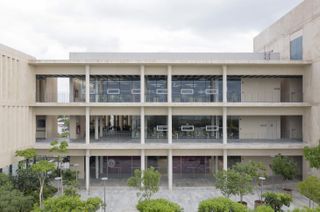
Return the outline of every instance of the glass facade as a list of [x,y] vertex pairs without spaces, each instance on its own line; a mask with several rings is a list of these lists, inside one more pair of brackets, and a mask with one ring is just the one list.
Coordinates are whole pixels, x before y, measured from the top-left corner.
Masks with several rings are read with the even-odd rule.
[[153,76],[146,76],[145,79],[145,98],[146,102],[167,102],[167,76],[162,76],[157,75]]
[[227,119],[227,133],[228,139],[239,139],[239,117],[237,116],[228,116]]
[[115,75],[117,76],[103,75],[94,75],[90,77],[90,101],[93,102],[140,102],[140,75],[127,75],[123,76]]
[[293,60],[302,60],[303,58],[303,38],[301,35],[300,37],[293,39],[295,40],[290,41],[290,59]]
[[198,142],[218,139],[222,138],[222,116],[172,116],[173,141],[177,142],[180,140],[184,141],[189,139],[192,140],[198,139]]
[[[122,115],[124,116],[116,115],[112,115],[110,116],[92,117],[90,125],[90,131],[91,137],[93,141],[104,142],[140,142],[140,116],[130,116]],[[96,125],[96,120],[98,117],[98,125]],[[96,139],[96,132],[98,135],[98,139]]]
[[167,138],[168,124],[167,116],[146,116],[145,119],[146,132],[146,136],[147,142],[167,142]]
[[227,98],[228,102],[241,102],[241,79],[240,77],[232,76],[228,76],[227,79]]
[[175,102],[222,102],[222,76],[172,76],[172,101]]

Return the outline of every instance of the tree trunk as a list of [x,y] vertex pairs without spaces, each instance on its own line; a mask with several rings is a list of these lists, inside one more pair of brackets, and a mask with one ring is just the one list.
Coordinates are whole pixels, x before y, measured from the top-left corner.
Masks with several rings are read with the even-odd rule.
[[39,199],[40,208],[42,208],[42,195],[43,191],[44,181],[43,183],[41,179],[40,186]]

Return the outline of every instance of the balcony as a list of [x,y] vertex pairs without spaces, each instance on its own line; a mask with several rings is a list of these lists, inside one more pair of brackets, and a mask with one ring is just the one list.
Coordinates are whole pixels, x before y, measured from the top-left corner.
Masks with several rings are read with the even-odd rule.
[[85,143],[85,116],[36,116],[36,143],[49,143],[53,141],[66,141],[69,143]]
[[302,85],[303,81],[302,76],[228,76],[227,81],[227,94],[228,102],[303,102],[303,92]]
[[36,75],[36,102],[62,103],[85,102],[85,75],[69,75],[65,76],[61,75]]

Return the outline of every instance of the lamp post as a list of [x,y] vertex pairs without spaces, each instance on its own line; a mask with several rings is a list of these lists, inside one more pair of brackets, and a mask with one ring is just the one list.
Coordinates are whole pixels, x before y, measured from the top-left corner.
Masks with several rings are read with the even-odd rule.
[[104,189],[104,201],[103,199],[104,203],[104,212],[106,212],[106,189],[105,182],[109,179],[106,177],[102,177],[101,180],[103,181]]
[[55,179],[58,183],[58,193],[60,190],[60,185],[61,187],[61,195],[63,195],[63,188],[62,177],[55,177]]
[[262,201],[263,187],[263,182],[267,179],[264,177],[259,177],[260,183],[260,201]]

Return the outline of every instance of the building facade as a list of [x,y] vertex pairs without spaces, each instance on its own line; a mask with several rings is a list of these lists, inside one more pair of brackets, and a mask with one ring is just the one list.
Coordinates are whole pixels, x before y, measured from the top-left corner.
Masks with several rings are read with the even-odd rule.
[[[0,46],[0,80],[1,84],[0,131],[0,167],[4,171],[18,160],[14,155],[15,150],[33,146],[41,154],[49,155],[50,141],[57,140],[67,140],[69,144],[69,161],[79,172],[79,178],[84,180],[87,190],[92,185],[96,185],[101,177],[107,176],[111,185],[126,185],[126,181],[136,168],[144,169],[153,165],[161,174],[161,184],[171,189],[176,186],[207,185],[212,183],[212,174],[221,169],[226,169],[237,162],[253,160],[265,163],[271,175],[269,166],[273,157],[279,153],[292,157],[297,163],[299,179],[311,172],[303,156],[303,147],[317,145],[320,136],[317,79],[320,69],[315,57],[307,57],[305,48],[306,36],[294,35],[294,40],[288,41],[291,46],[293,56],[289,59],[282,50],[272,47],[280,45],[271,43],[275,39],[268,35],[276,25],[255,38],[255,53],[70,53],[69,60],[39,60],[4,46]],[[304,2],[295,9],[296,10],[310,3]],[[303,55],[300,54],[301,44],[303,48]],[[319,9],[318,1],[309,1],[315,3]],[[279,53],[270,53],[271,49]]]

